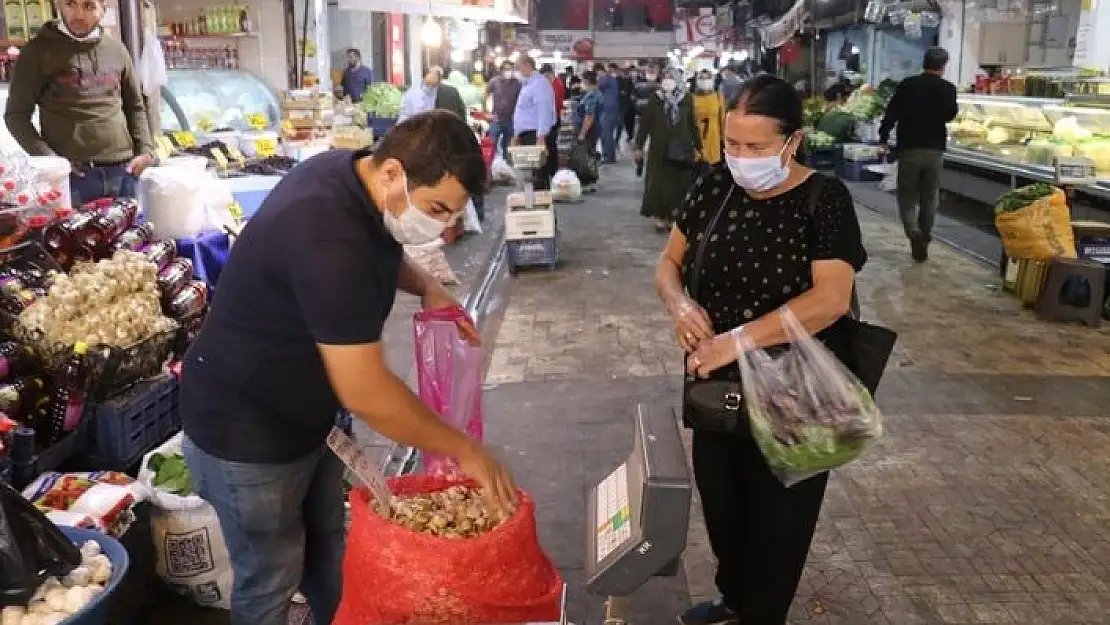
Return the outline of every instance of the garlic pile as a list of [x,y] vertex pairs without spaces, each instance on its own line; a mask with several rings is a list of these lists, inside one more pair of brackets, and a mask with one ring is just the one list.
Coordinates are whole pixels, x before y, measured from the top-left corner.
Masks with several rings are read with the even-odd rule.
[[49,578],[37,589],[28,607],[11,606],[0,609],[0,625],[57,625],[79,611],[103,591],[112,574],[112,564],[108,557],[102,553],[99,544],[90,540],[81,545],[82,564],[63,578]]
[[141,254],[125,250],[117,252],[111,259],[77,265],[70,275],[59,275],[52,284],[46,297],[41,298],[20,315],[19,322],[23,329],[30,332],[49,344],[71,345],[77,342],[84,342],[90,345],[105,345],[125,347],[158,333],[173,329],[175,324],[163,315],[156,282],[157,268]]
[[418,495],[394,496],[391,507],[391,521],[416,532],[451,538],[471,538],[489,531],[501,523],[503,519],[499,512],[489,510],[485,497],[481,490],[473,489],[463,486],[453,486],[442,491]]

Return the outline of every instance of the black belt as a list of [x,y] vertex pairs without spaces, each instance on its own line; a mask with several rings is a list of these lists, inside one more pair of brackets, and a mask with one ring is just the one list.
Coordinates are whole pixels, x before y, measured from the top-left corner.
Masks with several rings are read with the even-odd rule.
[[109,162],[81,161],[74,162],[74,165],[83,170],[91,168],[108,168],[128,165],[130,163],[130,159],[126,160]]

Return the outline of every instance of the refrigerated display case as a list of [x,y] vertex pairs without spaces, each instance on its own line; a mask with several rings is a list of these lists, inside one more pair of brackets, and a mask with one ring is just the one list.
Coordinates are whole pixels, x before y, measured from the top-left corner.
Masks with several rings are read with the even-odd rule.
[[266,130],[276,130],[280,123],[280,102],[277,94],[260,78],[247,70],[239,69],[171,69],[167,71],[168,85],[162,89],[163,104],[161,116],[161,126],[164,131],[211,131],[228,129],[242,131],[250,129],[245,119],[248,114],[257,113],[265,116],[269,124]]
[[[960,94],[958,98],[958,115],[949,125],[949,149],[946,155],[946,163],[959,165],[961,169],[978,168],[1010,177],[1013,187],[1031,180],[1053,181],[1054,176],[1054,159],[1058,156],[1084,156],[1094,161],[1101,179],[1096,185],[1085,187],[1082,191],[1104,198],[1110,198],[1110,99],[1085,97],[1043,98]],[[997,196],[981,198],[970,192],[970,197],[993,203]]]

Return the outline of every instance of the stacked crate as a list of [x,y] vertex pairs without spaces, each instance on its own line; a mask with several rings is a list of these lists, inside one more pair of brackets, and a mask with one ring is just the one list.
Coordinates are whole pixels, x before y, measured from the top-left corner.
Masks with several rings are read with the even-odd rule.
[[292,128],[294,136],[289,138],[296,140],[307,140],[325,135],[332,129],[335,103],[331,94],[312,92],[288,92],[283,96],[282,105],[282,116],[283,126],[287,125]]

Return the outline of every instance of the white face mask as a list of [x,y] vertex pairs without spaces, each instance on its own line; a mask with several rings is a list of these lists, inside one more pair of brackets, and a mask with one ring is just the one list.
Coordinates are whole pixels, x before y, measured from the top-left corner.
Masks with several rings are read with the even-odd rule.
[[649,82],[654,82],[657,80],[658,76],[654,74],[647,74],[645,79]]
[[712,91],[714,88],[714,81],[711,79],[701,79],[697,81],[697,86],[699,90],[706,91]]
[[777,155],[762,157],[736,157],[725,154],[726,161],[730,171],[736,183],[747,191],[764,192],[771,190],[784,182],[789,177],[789,168],[782,164],[781,158],[790,142],[789,138]]
[[663,80],[661,84],[662,89],[666,91],[670,91],[674,90],[677,86],[677,82],[673,79],[668,78]]
[[509,70],[507,70],[503,72],[503,77],[506,79],[512,79],[514,75],[513,71]]
[[396,241],[404,245],[421,245],[429,243],[440,237],[446,228],[446,224],[426,214],[413,205],[407,187],[407,177],[403,180],[406,203],[406,207],[398,218],[386,208],[383,212],[384,225]]

